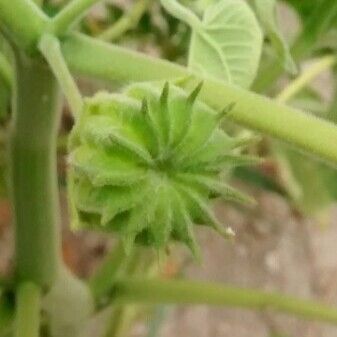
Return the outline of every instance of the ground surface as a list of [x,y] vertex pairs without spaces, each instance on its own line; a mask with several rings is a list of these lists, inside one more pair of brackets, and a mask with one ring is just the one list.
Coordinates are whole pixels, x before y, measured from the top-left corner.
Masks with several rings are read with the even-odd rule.
[[[312,219],[300,219],[282,198],[274,194],[261,192],[257,196],[259,205],[256,210],[248,212],[229,207],[217,207],[217,213],[224,223],[231,224],[237,233],[236,243],[228,243],[207,229],[199,230],[199,236],[204,252],[204,261],[201,266],[191,263],[186,270],[187,277],[203,280],[210,280],[266,290],[278,291],[300,297],[317,299],[335,306],[337,302],[337,256],[336,252],[337,232],[337,208],[331,210],[324,228]],[[171,308],[165,308],[166,317],[158,337],[186,336],[201,337],[249,337],[253,336],[266,337],[337,337],[337,328],[324,324],[303,321],[274,313],[257,313],[245,310],[210,308],[203,306]],[[89,274],[101,258],[110,243],[100,236],[83,234],[74,235],[65,230],[64,254],[68,264],[82,276]],[[10,224],[10,216],[7,203],[3,202],[0,209],[0,272],[10,270],[12,251]],[[134,336],[144,336],[145,327],[139,324],[134,331]]]

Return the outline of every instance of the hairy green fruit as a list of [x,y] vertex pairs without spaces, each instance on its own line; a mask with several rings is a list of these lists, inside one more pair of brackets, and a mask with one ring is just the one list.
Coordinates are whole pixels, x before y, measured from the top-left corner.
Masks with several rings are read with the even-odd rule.
[[234,165],[251,163],[252,158],[237,155],[235,149],[240,145],[240,141],[229,136],[220,128],[221,119],[231,107],[227,107],[222,113],[218,113],[196,99],[200,90],[201,84],[189,95],[180,89],[166,83],[163,88],[149,84],[134,84],[121,94],[98,93],[95,97],[86,99],[84,109],[71,134],[69,165],[69,186],[71,206],[75,226],[82,228],[100,229],[119,233],[128,252],[135,242],[152,246],[158,249],[165,247],[171,239],[185,242],[196,256],[199,252],[193,232],[193,223],[209,225],[226,237],[233,234],[230,228],[223,228],[210,209],[210,199],[221,197],[226,200],[247,202],[251,200],[226,184],[222,179],[228,169]]

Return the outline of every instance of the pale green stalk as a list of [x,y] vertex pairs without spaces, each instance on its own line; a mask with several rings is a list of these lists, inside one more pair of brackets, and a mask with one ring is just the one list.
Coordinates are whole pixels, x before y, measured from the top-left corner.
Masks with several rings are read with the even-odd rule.
[[114,41],[120,37],[126,32],[131,29],[137,26],[138,23],[141,18],[153,0],[136,0],[135,5],[110,27],[101,33],[98,37],[99,38],[106,41]]
[[56,37],[49,34],[42,35],[39,45],[39,49],[44,56],[58,81],[63,92],[70,106],[71,111],[75,117],[79,115],[82,110],[83,104],[83,100],[80,92],[72,76],[69,71],[62,54],[60,47],[59,41]]
[[92,6],[103,0],[72,0],[53,18],[50,24],[50,31],[57,35],[63,34],[69,31],[87,12]]
[[56,159],[56,145],[60,116],[60,99],[58,86],[51,72],[41,58],[32,59],[18,51],[16,55],[16,73],[12,114],[12,119],[9,136],[9,177],[15,235],[16,254],[15,258],[16,278],[19,282],[31,281],[46,289],[51,286],[57,277],[61,261],[59,228],[60,222]]
[[[276,98],[276,100],[282,103],[287,103],[303,89],[317,76],[322,72],[328,69],[334,65],[336,61],[336,57],[332,56],[326,56],[317,61],[300,75],[286,86]],[[294,201],[303,199],[303,191],[296,178],[289,162],[288,154],[289,149],[285,149],[280,143],[275,146],[271,146],[270,150],[272,154],[277,160],[279,169],[279,175],[284,184],[285,185],[289,195]]]
[[[229,103],[236,102],[235,107],[228,117],[239,124],[265,133],[295,145],[299,148],[331,162],[337,163],[337,150],[335,146],[337,139],[337,128],[327,122],[288,107],[282,106],[265,98],[213,79],[204,79],[204,88],[202,93],[205,100],[217,108],[221,109]],[[149,57],[114,46],[110,46],[93,39],[73,35],[65,39],[62,45],[63,52],[68,63],[73,70],[83,74],[112,81],[120,80],[133,81],[138,81],[162,79],[173,79],[184,76],[191,76],[190,72],[185,68],[171,63]],[[14,0],[15,5],[4,6],[4,0],[0,0],[0,19],[10,17],[10,14],[2,15],[1,8],[13,10],[20,9],[18,0]],[[17,31],[20,26],[19,22],[13,21],[9,26],[19,36]],[[32,18],[39,17],[34,10],[26,11],[27,16]],[[315,132],[307,132],[307,130],[315,130]]]
[[89,285],[94,298],[98,302],[105,296],[111,287],[117,277],[121,276],[121,272],[124,272],[129,263],[133,258],[135,254],[126,255],[123,245],[120,243],[118,243],[117,247],[112,250],[106,257],[102,264],[96,272],[89,281]]
[[[287,142],[307,152],[337,165],[337,127],[326,121],[292,108],[280,104],[264,97],[215,79],[207,78],[201,78],[193,74],[184,67],[119,47],[79,35],[73,35],[63,41],[62,48],[65,59],[72,70],[81,74],[98,78],[109,81],[138,81],[161,80],[174,80],[178,78],[194,78],[195,84],[202,79],[204,84],[200,95],[207,103],[220,110],[229,104],[234,102],[235,106],[227,116],[231,120],[241,125],[261,132]],[[315,132],[308,132],[308,130],[315,130]]]
[[132,324],[136,318],[139,313],[139,306],[129,305],[119,306],[113,308],[113,312],[112,314],[111,321],[105,334],[104,337],[123,337],[128,336]]
[[337,61],[337,57],[333,55],[323,57],[317,61],[293,81],[283,90],[281,92],[277,97],[277,100],[284,103],[288,101],[297,94],[311,82],[315,78],[324,71],[332,67]]
[[228,286],[221,284],[181,280],[159,280],[137,279],[127,279],[116,282],[112,294],[115,304],[135,304],[139,303],[146,304],[176,304],[180,305],[193,304],[202,304],[220,306],[226,306],[262,310],[272,310],[294,315],[303,318],[329,322],[333,324],[337,324],[337,309],[326,306],[315,302],[297,299],[283,294],[271,293]]
[[39,287],[32,283],[23,283],[18,286],[16,297],[16,309],[15,326],[14,337],[39,337],[40,322],[41,298],[41,292]]
[[176,18],[186,23],[191,27],[194,29],[198,29],[199,28],[201,23],[199,18],[191,11],[186,8],[177,1],[175,0],[160,0],[161,5],[165,8],[165,10]]

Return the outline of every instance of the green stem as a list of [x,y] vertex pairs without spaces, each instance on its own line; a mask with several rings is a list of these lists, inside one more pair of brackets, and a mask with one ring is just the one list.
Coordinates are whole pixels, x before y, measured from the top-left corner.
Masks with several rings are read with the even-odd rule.
[[145,81],[167,79],[174,79],[178,77],[184,77],[190,75],[187,69],[170,62],[148,57],[148,56],[132,51],[85,36],[81,34],[73,34],[64,39],[61,43],[62,52],[70,69],[75,72],[89,77],[98,78],[108,81]]
[[332,55],[323,57],[311,66],[293,81],[277,96],[277,100],[284,103],[287,102],[298,93],[309,83],[322,72],[332,67],[337,61],[337,57]]
[[174,80],[180,77],[195,78],[195,82],[202,80],[204,84],[200,96],[208,103],[219,110],[231,103],[236,103],[232,111],[228,114],[228,118],[241,125],[261,132],[287,142],[313,155],[336,164],[337,160],[337,127],[331,123],[297,110],[280,104],[264,97],[215,79],[207,78],[202,79],[184,67],[119,47],[79,35],[73,35],[64,40],[62,47],[63,53],[68,64],[73,71],[94,77],[110,81],[125,81]]
[[94,298],[98,301],[108,292],[114,282],[116,278],[121,276],[120,273],[123,272],[133,258],[133,254],[126,255],[123,245],[119,243],[116,248],[112,250],[112,252],[108,254],[103,263],[97,271],[92,277],[89,282],[89,285],[92,292]]
[[[153,251],[139,247],[133,250],[132,259],[127,256],[127,260],[124,259],[123,270],[119,270],[118,276],[115,274],[109,286],[109,291],[106,292],[106,298],[109,299],[110,292],[114,285],[117,278],[131,278],[138,275],[142,275],[144,277],[152,277],[158,273],[157,265],[158,261],[154,259]],[[105,337],[121,337],[129,335],[132,325],[136,318],[144,310],[144,306],[124,305],[119,305],[115,306],[113,305],[114,310],[113,310],[111,319],[108,323]]]
[[337,324],[337,309],[326,306],[315,302],[302,300],[276,293],[267,293],[261,291],[237,288],[214,283],[215,284],[194,281],[178,280],[158,280],[136,279],[129,279],[116,282],[112,295],[116,304],[134,303],[151,304],[200,304],[236,307],[261,310],[265,310],[269,309],[295,315],[303,318],[324,321]]
[[8,36],[22,48],[30,50],[34,49],[38,40],[48,21],[48,18],[35,3],[30,0],[0,0],[0,22]]
[[75,117],[82,111],[83,104],[83,100],[80,92],[72,76],[69,71],[62,54],[60,47],[59,41],[56,37],[49,34],[42,35],[39,45],[39,49],[44,56],[58,81],[64,94],[66,97],[70,106],[72,112]]
[[23,283],[18,286],[17,293],[16,305],[17,305],[15,321],[15,330],[14,337],[39,337],[40,320],[41,300],[41,292],[39,287],[32,283]]
[[56,142],[60,116],[59,91],[53,75],[41,59],[31,59],[20,53],[16,53],[16,73],[13,108],[13,116],[10,134],[9,156],[11,193],[15,230],[16,252],[16,275],[19,281],[31,281],[43,287],[48,287],[53,283],[58,273],[60,262],[59,216],[58,193],[56,162]]
[[50,27],[50,31],[57,35],[64,34],[69,31],[71,27],[77,23],[87,12],[92,6],[103,0],[72,0],[52,19]]
[[133,28],[136,27],[139,21],[153,0],[138,0],[132,8],[127,12],[117,21],[110,27],[101,33],[98,37],[99,38],[106,41],[114,41],[121,37],[124,33]]
[[113,312],[110,323],[104,337],[123,337],[128,336],[130,332],[130,328],[136,317],[139,313],[139,306],[128,305],[126,306],[120,306],[114,307]]

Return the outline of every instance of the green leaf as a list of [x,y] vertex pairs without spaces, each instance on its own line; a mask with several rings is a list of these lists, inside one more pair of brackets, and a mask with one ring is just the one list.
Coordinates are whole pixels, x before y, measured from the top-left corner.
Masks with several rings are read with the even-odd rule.
[[197,27],[192,27],[192,38],[189,53],[189,67],[205,76],[210,75],[233,84],[246,88],[250,86],[256,75],[260,59],[263,38],[261,30],[253,12],[247,4],[247,3],[241,0],[221,0],[208,7],[205,11],[203,19]]
[[254,0],[255,9],[259,20],[277,55],[277,56],[281,61],[285,70],[292,74],[297,74],[297,67],[290,53],[289,48],[279,29],[277,22],[276,13],[276,0]]

